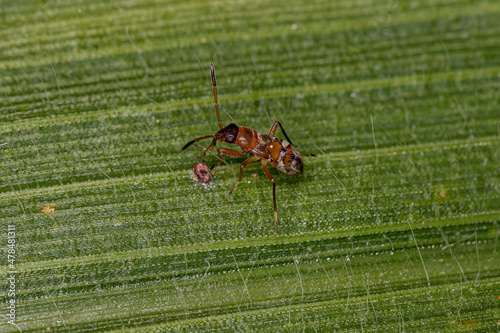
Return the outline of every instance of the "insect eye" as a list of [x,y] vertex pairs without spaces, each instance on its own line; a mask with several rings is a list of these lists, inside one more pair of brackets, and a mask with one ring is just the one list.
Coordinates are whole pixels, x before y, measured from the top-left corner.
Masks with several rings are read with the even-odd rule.
[[229,144],[230,143],[234,142],[235,138],[234,136],[230,135],[228,136],[227,136],[226,140]]

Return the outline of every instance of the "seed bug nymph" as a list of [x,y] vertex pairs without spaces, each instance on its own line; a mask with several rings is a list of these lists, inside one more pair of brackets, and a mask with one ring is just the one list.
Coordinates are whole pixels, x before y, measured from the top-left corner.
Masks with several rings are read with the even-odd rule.
[[[222,155],[233,157],[240,157],[252,153],[253,155],[244,161],[240,166],[240,172],[238,180],[229,193],[230,194],[236,189],[242,178],[242,170],[250,163],[256,161],[261,161],[262,168],[267,177],[273,184],[273,193],[274,215],[275,225],[277,234],[279,230],[276,199],[276,187],[275,180],[265,165],[269,163],[280,171],[290,175],[303,174],[303,160],[301,155],[291,142],[280,122],[276,121],[272,124],[268,134],[260,133],[250,128],[236,125],[233,122],[224,128],[220,119],[217,95],[217,88],[214,67],[212,62],[210,68],[216,112],[220,129],[215,135],[210,135],[199,137],[187,143],[181,150],[184,150],[193,145],[203,150],[203,164],[205,160],[206,153],[212,151],[218,141],[239,145],[243,152],[228,148],[221,148],[217,149],[217,156],[219,160],[211,169],[223,162]],[[213,138],[211,144],[206,148],[197,143],[198,141],[209,138]],[[286,139],[286,141],[275,137],[278,125]]]

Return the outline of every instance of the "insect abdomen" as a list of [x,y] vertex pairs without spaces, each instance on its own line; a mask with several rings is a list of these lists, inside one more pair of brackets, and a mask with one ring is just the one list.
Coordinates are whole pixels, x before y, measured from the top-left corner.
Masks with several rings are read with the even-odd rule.
[[272,141],[268,142],[266,148],[269,154],[269,160],[274,167],[283,172],[290,175],[301,174],[303,171],[303,167],[302,158],[300,154],[295,147],[292,146],[289,142],[276,138],[272,138]]

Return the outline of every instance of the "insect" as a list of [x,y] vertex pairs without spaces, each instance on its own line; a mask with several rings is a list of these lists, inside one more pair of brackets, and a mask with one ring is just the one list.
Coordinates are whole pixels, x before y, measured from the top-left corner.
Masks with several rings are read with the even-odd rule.
[[210,172],[208,168],[205,164],[200,162],[193,167],[193,171],[195,175],[200,182],[204,184],[209,184],[210,182]]
[[[273,183],[273,193],[274,215],[275,225],[277,234],[279,231],[276,198],[276,185],[275,180],[265,165],[269,163],[280,171],[290,175],[303,174],[303,160],[301,155],[291,142],[280,122],[276,121],[272,124],[268,134],[260,133],[250,128],[236,125],[233,122],[224,128],[220,119],[215,72],[213,63],[211,63],[210,68],[216,112],[220,129],[215,135],[208,135],[196,138],[185,145],[181,150],[184,150],[193,145],[203,150],[203,164],[205,160],[206,153],[212,151],[218,141],[220,141],[238,145],[241,148],[242,152],[229,148],[221,148],[217,149],[217,156],[219,160],[211,169],[223,162],[222,155],[233,157],[240,157],[252,153],[253,155],[244,161],[240,166],[240,173],[237,181],[229,193],[230,194],[236,189],[242,178],[242,172],[245,167],[252,162],[261,161],[262,168],[267,177]],[[196,142],[213,137],[211,144],[206,148]],[[275,137],[278,125],[287,141]]]

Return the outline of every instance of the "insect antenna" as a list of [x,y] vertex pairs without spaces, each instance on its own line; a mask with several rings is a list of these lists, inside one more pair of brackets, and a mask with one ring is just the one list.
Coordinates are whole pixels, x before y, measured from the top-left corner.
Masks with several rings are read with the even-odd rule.
[[210,69],[212,82],[213,84],[213,90],[215,105],[218,121],[220,129],[224,128],[221,122],[219,112],[219,108],[217,94],[217,90],[215,74],[214,66],[212,62],[211,61]]
[[[209,138],[213,138],[215,136],[213,135],[206,135],[208,136],[199,137],[189,142],[181,149],[182,151],[186,149],[190,146],[194,144],[196,142],[205,139]],[[202,147],[198,145],[197,145],[196,146],[200,148]]]

